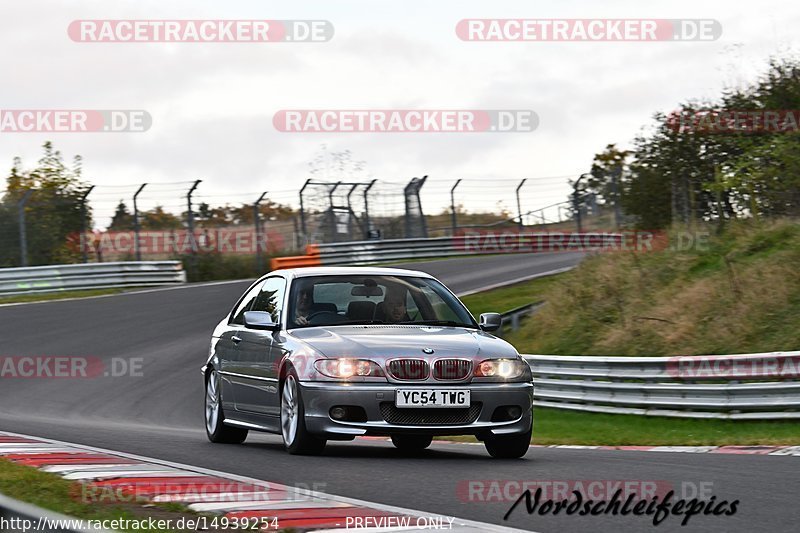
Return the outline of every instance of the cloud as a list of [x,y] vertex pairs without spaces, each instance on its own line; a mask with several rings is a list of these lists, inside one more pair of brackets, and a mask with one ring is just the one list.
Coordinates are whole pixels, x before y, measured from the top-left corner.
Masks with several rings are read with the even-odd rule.
[[[324,142],[333,150],[351,149],[356,159],[367,160],[367,176],[399,181],[426,174],[431,175],[430,205],[447,205],[449,185],[457,178],[476,180],[475,193],[463,192],[475,208],[483,201],[492,209],[498,197],[513,205],[513,183],[523,178],[577,174],[588,169],[593,155],[610,143],[627,144],[657,111],[671,110],[684,99],[716,96],[725,85],[749,79],[765,66],[768,54],[789,48],[800,19],[800,7],[775,0],[762,1],[755,16],[750,3],[715,0],[701,3],[685,0],[648,2],[614,1],[592,6],[576,1],[544,6],[510,0],[491,6],[475,1],[373,3],[364,1],[306,2],[300,5],[249,0],[236,3],[78,0],[71,2],[32,0],[4,3],[0,26],[2,42],[0,108],[55,109],[59,108],[148,109],[154,120],[151,131],[137,134],[0,134],[0,164],[8,166],[17,154],[33,165],[43,141],[50,138],[65,155],[84,155],[86,176],[97,185],[98,212],[106,213],[119,184],[204,180],[199,193],[234,203],[251,191],[274,190],[289,202],[307,176],[308,163]],[[455,38],[455,24],[460,18],[483,17],[613,17],[716,18],[723,23],[723,38],[712,43],[468,43]],[[83,18],[215,18],[331,19],[337,31],[330,43],[232,44],[93,44],[70,42],[65,31],[71,21]],[[541,119],[538,131],[524,134],[288,134],[275,132],[270,120],[277,110],[294,108],[363,109],[369,108],[486,109],[534,109]],[[563,180],[542,181],[530,186],[526,202],[537,205],[547,204],[569,192]],[[493,190],[479,185],[479,178],[506,179],[509,185]],[[180,206],[181,199],[164,198]]]

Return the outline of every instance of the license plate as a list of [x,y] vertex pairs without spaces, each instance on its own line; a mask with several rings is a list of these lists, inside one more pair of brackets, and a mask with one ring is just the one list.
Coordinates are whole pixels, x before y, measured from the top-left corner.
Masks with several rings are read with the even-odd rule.
[[470,407],[470,389],[397,389],[395,396],[395,405],[400,408],[405,407]]

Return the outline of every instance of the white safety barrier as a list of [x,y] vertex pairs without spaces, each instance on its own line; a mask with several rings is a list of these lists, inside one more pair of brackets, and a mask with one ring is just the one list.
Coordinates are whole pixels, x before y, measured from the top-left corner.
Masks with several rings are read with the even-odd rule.
[[787,419],[800,418],[800,352],[774,352],[757,354],[663,357],[618,357],[523,355],[533,371],[535,406],[595,412],[695,418],[748,419]]
[[77,290],[177,284],[186,283],[186,274],[180,261],[143,261],[141,262],[123,262],[59,265],[0,269],[0,296],[6,296],[31,293],[38,293]]

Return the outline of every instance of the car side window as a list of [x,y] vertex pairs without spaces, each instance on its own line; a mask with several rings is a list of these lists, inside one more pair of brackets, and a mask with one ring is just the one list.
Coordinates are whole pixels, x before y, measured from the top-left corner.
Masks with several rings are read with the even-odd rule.
[[258,284],[249,290],[236,307],[236,308],[232,314],[232,319],[229,323],[243,325],[244,323],[244,314],[246,311],[250,311],[264,284],[263,282]]
[[267,279],[263,285],[259,294],[250,310],[255,311],[262,311],[270,313],[273,322],[277,323],[279,322],[284,299],[286,282],[282,277],[272,277]]

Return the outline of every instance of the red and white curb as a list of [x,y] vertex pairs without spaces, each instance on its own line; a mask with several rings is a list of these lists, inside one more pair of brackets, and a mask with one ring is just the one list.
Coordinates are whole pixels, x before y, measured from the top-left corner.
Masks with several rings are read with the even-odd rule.
[[16,463],[31,466],[82,483],[83,497],[108,489],[128,497],[143,497],[154,502],[182,502],[195,512],[213,513],[230,518],[274,520],[280,529],[291,528],[307,531],[339,532],[356,530],[362,533],[427,531],[437,529],[459,532],[517,532],[522,530],[461,519],[449,516],[402,508],[326,494],[217,471],[109,450],[7,432],[0,432],[0,456]]
[[[697,454],[701,453],[722,454],[754,455],[791,456],[800,456],[800,446],[743,445],[711,446],[613,446],[591,445],[531,445],[531,448],[590,450],[644,451],[655,452],[692,453]],[[435,440],[434,444],[462,444],[483,446],[483,443],[440,440]],[[390,440],[383,437],[359,437],[359,439],[378,440]]]

